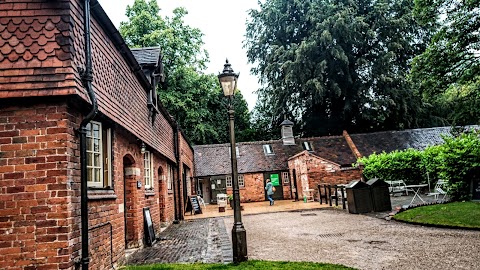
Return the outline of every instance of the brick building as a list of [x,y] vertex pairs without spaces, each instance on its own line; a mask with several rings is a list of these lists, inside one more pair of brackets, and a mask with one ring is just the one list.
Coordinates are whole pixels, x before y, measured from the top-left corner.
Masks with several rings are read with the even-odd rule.
[[[89,258],[90,269],[110,269],[124,262],[126,248],[145,246],[144,213],[148,208],[155,233],[175,220],[183,219],[184,199],[196,189],[191,180],[194,172],[192,148],[176,123],[157,99],[154,88],[163,78],[158,47],[130,51],[114,26],[96,0],[87,1],[75,0],[7,0],[0,3],[0,269],[76,269]],[[85,146],[83,151],[81,140],[84,121],[85,125]],[[93,77],[89,77],[88,60],[92,61]],[[84,12],[85,1],[90,3],[92,12]],[[87,51],[87,44],[91,44],[91,59]],[[94,103],[98,103],[98,112],[94,114]],[[89,115],[94,118],[87,122]]]
[[[354,179],[358,179],[362,176],[360,169],[351,165],[356,162],[356,157],[353,153],[351,147],[345,137],[349,135],[336,136],[294,139],[292,131],[293,122],[286,120],[282,124],[282,139],[278,140],[236,143],[236,148],[241,202],[265,201],[266,197],[265,187],[266,179],[270,179],[276,188],[273,199],[287,199],[302,198],[304,193],[316,188],[318,181],[336,183],[347,183]],[[202,194],[206,202],[216,202],[216,194],[221,193],[232,194],[232,187],[229,144],[218,144],[214,145],[202,145],[194,146],[195,154],[195,173],[198,183],[198,189],[197,193]]]
[[[375,152],[380,153],[384,151],[388,152],[410,148],[423,149],[430,145],[435,145],[443,142],[442,134],[450,134],[450,127],[445,127],[381,132],[349,135],[345,130],[341,136],[335,136],[308,138],[294,138],[291,127],[293,123],[287,120],[282,123],[282,140],[237,143],[236,146],[241,202],[266,201],[266,193],[264,189],[266,179],[275,179],[276,190],[274,195],[274,199],[302,199],[304,195],[311,195],[318,200],[317,185],[321,183],[336,184],[345,184],[362,177],[361,169],[353,166],[359,157],[367,156]],[[217,144],[215,145],[202,145],[194,146],[195,152],[195,170],[198,187],[197,193],[202,194],[206,202],[216,202],[216,194],[221,193],[232,194],[232,186],[230,162],[230,144]]]

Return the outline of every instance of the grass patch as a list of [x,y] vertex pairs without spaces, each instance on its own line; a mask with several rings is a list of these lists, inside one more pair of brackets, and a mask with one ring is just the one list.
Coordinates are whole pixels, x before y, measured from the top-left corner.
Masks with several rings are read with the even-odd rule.
[[476,202],[456,202],[452,203],[442,204],[423,206],[407,210],[398,214],[393,217],[396,220],[420,224],[441,226],[448,227],[471,228],[480,229],[480,218],[473,218],[476,217],[480,217],[480,203]]
[[150,265],[132,266],[128,266],[124,269],[131,270],[198,270],[202,270],[206,269],[211,270],[223,269],[232,270],[236,269],[249,270],[281,270],[286,269],[304,270],[321,269],[325,270],[348,269],[355,269],[340,265],[319,263],[303,262],[289,262],[267,261],[259,261],[254,260],[237,264],[239,265],[229,264],[158,264]]

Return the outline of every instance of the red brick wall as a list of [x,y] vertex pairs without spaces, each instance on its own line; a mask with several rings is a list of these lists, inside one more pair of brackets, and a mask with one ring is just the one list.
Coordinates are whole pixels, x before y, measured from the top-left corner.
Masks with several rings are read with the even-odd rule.
[[[78,112],[64,101],[53,101],[38,103],[23,102],[23,106],[10,106],[0,110],[0,269],[23,265],[60,269],[73,267],[75,259],[80,256],[81,238],[80,223],[80,189],[79,138],[73,133],[80,120]],[[123,208],[124,198],[124,157],[128,156],[133,159],[133,164],[128,166],[137,169],[139,175],[127,178],[127,184],[132,192],[127,194],[127,198],[134,201],[132,209],[126,209],[133,221],[130,228],[133,233],[130,246],[143,246],[143,207],[150,207],[154,227],[158,235],[162,223],[171,223],[173,219],[173,195],[167,193],[166,182],[160,180],[158,173],[160,167],[166,173],[166,159],[153,151],[154,183],[153,192],[146,192],[143,174],[143,158],[138,143],[134,137],[120,127],[113,127],[113,191],[99,191],[89,190],[89,228],[95,228],[89,231],[89,244],[92,269],[110,269],[111,259],[115,265],[123,262],[125,245],[124,212]],[[166,209],[164,219],[160,221],[160,198],[163,193]],[[143,183],[139,190],[136,185],[137,179]]]
[[[303,196],[303,192],[304,188],[314,189],[314,198],[318,201],[318,184],[346,184],[353,180],[361,178],[361,170],[357,168],[342,169],[339,165],[307,153],[304,153],[293,158],[288,161],[290,172],[292,174],[294,168],[296,172],[298,195],[300,200]],[[293,182],[293,177],[291,177],[291,178]]]
[[[79,140],[74,131],[78,127],[85,109],[86,96],[79,77],[80,68],[84,67],[83,42],[83,14],[81,1],[45,1],[0,1],[0,86],[1,109],[0,115],[0,269],[9,269],[12,264],[64,269],[71,268],[80,255],[80,187]],[[124,174],[123,157],[130,156],[133,161],[132,167],[140,170],[140,175],[133,175],[127,185],[135,202],[127,212],[133,217],[132,227],[137,228],[132,237],[132,245],[141,247],[143,238],[143,207],[149,206],[155,228],[159,231],[161,222],[168,223],[173,219],[173,195],[166,192],[166,183],[157,175],[160,167],[166,172],[167,159],[174,160],[173,129],[163,115],[158,115],[153,125],[147,106],[147,94],[119,52],[95,19],[92,23],[92,36],[94,87],[99,103],[100,114],[97,120],[105,123],[113,121],[113,191],[89,191],[89,212],[91,268],[98,269],[110,267],[110,255],[114,264],[121,263],[124,253]],[[154,155],[154,180],[157,184],[149,197],[145,192],[143,177],[143,160],[137,138],[145,142]],[[184,162],[192,168],[193,154],[186,148]],[[84,101],[76,98],[70,102],[71,96],[56,99],[55,95],[79,95]],[[136,188],[136,181],[142,181],[142,188]],[[21,99],[9,99],[12,97],[29,97]]]
[[[189,188],[186,195],[191,195],[196,194],[196,187],[195,182],[193,178],[194,172],[194,155],[193,151],[189,145],[183,134],[183,132],[179,132],[180,157],[181,162],[182,170],[184,165],[188,167],[186,178],[187,184],[187,187],[184,188]],[[181,194],[182,198],[181,203],[185,202],[185,199],[183,197],[183,186],[181,187],[182,191]],[[185,209],[185,205],[183,204],[181,209]]]
[[72,180],[75,174],[75,164],[79,160],[73,153],[76,149],[74,131],[71,124],[73,119],[71,111],[64,102],[49,101],[36,104],[24,100],[21,105],[15,106],[13,100],[5,103],[0,113],[0,269],[16,269],[23,266],[41,266],[47,269],[62,269],[72,267],[74,258],[71,253],[76,246],[74,229],[79,226],[74,215],[74,204],[77,200],[74,196],[79,186]]
[[[241,202],[256,202],[265,201],[265,194],[264,173],[252,173],[250,174],[243,174],[245,186],[240,188],[240,194]],[[283,199],[291,199],[290,188],[290,182],[285,184],[281,178],[280,180],[283,187]],[[227,194],[233,194],[233,188],[228,187],[227,190]],[[278,174],[282,177],[281,173]]]

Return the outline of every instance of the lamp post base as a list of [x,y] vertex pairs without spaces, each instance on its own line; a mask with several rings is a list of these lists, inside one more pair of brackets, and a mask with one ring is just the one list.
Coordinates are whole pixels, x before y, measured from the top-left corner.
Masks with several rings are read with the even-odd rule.
[[247,252],[247,246],[246,231],[242,224],[238,224],[234,224],[233,228],[232,229],[232,234],[233,256],[233,261],[234,263],[238,263],[249,260],[248,259]]

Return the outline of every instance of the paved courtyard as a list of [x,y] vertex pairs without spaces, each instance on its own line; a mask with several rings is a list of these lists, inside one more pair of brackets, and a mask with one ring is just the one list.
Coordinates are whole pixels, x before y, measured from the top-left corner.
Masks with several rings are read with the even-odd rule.
[[222,218],[210,218],[206,219],[201,219],[183,222],[179,224],[173,224],[163,231],[159,240],[151,247],[141,249],[131,255],[128,259],[128,264],[174,263],[193,263],[197,262],[208,263],[225,263],[232,262],[233,258],[233,254],[231,248],[231,243],[228,237]]
[[[273,213],[245,216],[243,220],[247,231],[248,253],[250,259],[269,260],[325,262],[341,264],[362,269],[480,269],[480,231],[474,231],[425,227],[395,222],[364,215],[349,214],[344,211],[323,209],[298,212]],[[232,218],[225,218],[225,228],[230,228],[234,222]]]
[[[341,264],[362,269],[480,269],[480,232],[467,230],[432,228],[401,223],[384,219],[390,212],[370,213],[366,215],[349,214],[340,208],[306,208],[306,204],[285,202],[276,213],[274,207],[268,207],[268,211],[262,213],[263,204],[250,205],[251,211],[242,211],[244,224],[247,231],[249,259],[269,260],[327,262]],[[164,263],[192,263],[196,262],[211,263],[227,263],[232,261],[231,239],[230,232],[233,225],[233,216],[201,218],[199,214],[195,219],[172,225],[161,233],[161,239],[152,247],[137,251],[127,260],[131,264]],[[392,197],[392,207],[397,208],[410,202],[411,196]],[[289,209],[292,205],[300,207],[293,211]],[[319,202],[310,203],[319,207]]]

